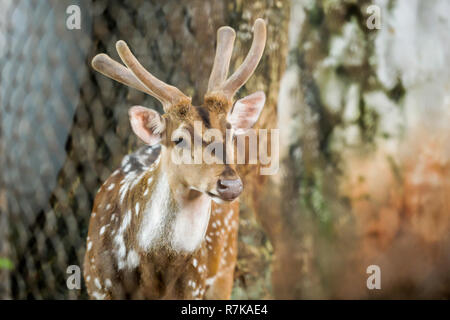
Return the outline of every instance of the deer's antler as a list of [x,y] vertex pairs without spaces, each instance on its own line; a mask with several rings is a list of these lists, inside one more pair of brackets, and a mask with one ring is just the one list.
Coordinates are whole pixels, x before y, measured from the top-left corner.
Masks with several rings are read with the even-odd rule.
[[166,112],[174,105],[184,100],[190,100],[190,98],[183,94],[180,90],[173,86],[167,84],[155,77],[142,66],[133,54],[125,42],[120,39],[116,44],[116,48],[120,57],[126,66],[126,67],[115,61],[105,54],[100,54],[94,57],[92,64],[93,68],[106,76],[126,85],[139,90],[157,98],[163,105],[163,107]]
[[95,56],[92,61],[92,65],[95,70],[110,78],[119,82],[126,85],[134,88],[150,95],[153,93],[139,81],[137,79],[130,70],[121,64],[112,59],[107,55],[102,53]]
[[266,28],[264,20],[259,18],[255,21],[253,29],[254,31],[254,38],[250,49],[245,59],[238,69],[226,80],[232,52],[235,35],[234,30],[230,27],[223,27],[218,30],[218,35],[216,53],[214,63],[209,81],[207,95],[214,94],[220,94],[231,100],[239,88],[243,86],[255,70],[262,56],[264,50],[266,39]]

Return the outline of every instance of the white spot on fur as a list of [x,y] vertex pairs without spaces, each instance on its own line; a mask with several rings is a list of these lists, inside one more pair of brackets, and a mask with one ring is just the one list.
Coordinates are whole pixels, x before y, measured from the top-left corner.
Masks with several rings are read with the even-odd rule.
[[139,211],[140,205],[139,203],[136,203],[135,208],[135,213],[137,217],[139,215]]
[[130,156],[128,155],[127,155],[122,159],[121,166],[123,167],[127,164],[128,164],[130,160]]
[[89,241],[87,247],[87,251],[89,252],[91,250],[92,246],[92,241]]
[[132,172],[128,174],[126,174],[122,181],[120,183],[121,185],[119,191],[120,202],[123,203],[128,192],[133,189],[134,186],[141,181],[142,177],[145,175],[145,171],[139,175],[135,172]]
[[97,288],[101,290],[102,288],[99,278],[95,278],[94,281],[95,284]]
[[233,210],[230,210],[224,218],[225,223],[227,224],[230,219],[231,219],[234,212]]
[[102,226],[99,233],[101,235],[103,235],[106,229],[107,225],[106,226]]
[[110,184],[107,188],[108,191],[110,191],[114,189],[115,185],[113,182],[112,184]]
[[125,265],[126,250],[124,238],[124,234],[131,221],[131,212],[129,209],[124,216],[121,224],[118,230],[118,232],[113,241],[114,241],[115,249],[116,247],[115,253],[117,257],[118,265],[119,270],[123,269]]
[[103,300],[106,296],[106,294],[101,294],[98,292],[93,292],[92,296],[96,299],[99,300]]
[[198,261],[197,263],[197,259],[194,258],[192,262],[194,267],[197,267]]
[[110,279],[109,278],[105,280],[105,288],[110,288],[112,285],[112,283]]
[[127,263],[129,268],[131,269],[136,268],[139,264],[140,260],[139,256],[135,250],[131,250],[128,254],[127,259]]
[[195,289],[197,290],[194,290],[192,294],[193,294],[194,297],[197,297],[199,295],[200,291],[200,289]]

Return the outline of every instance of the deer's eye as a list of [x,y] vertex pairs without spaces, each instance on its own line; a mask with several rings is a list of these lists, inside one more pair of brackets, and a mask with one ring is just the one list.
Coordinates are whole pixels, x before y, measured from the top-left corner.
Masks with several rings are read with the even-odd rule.
[[180,136],[174,140],[175,146],[181,148],[189,148],[190,144],[190,142],[186,137]]
[[180,145],[184,142],[184,138],[183,137],[179,137],[178,139],[174,141],[175,145],[180,146],[182,146]]

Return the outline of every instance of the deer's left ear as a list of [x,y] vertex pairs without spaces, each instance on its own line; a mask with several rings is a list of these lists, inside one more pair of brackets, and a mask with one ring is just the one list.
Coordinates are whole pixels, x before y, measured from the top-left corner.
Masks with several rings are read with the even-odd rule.
[[227,120],[230,124],[234,130],[236,135],[243,134],[255,124],[259,117],[265,102],[266,97],[263,91],[258,91],[241,99],[237,101],[231,111],[227,116]]

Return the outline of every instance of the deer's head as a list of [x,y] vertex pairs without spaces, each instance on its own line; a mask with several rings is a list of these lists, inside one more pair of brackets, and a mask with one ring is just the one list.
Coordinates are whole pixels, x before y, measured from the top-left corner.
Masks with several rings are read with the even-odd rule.
[[[150,145],[158,143],[162,145],[162,161],[168,174],[172,176],[172,180],[194,190],[207,194],[215,200],[231,201],[239,196],[243,189],[242,182],[233,163],[229,158],[234,156],[227,151],[233,143],[234,135],[242,133],[253,126],[257,120],[264,105],[265,97],[264,92],[256,92],[233,103],[233,96],[245,83],[253,73],[262,55],[266,39],[266,28],[263,19],[256,19],[254,26],[254,36],[252,45],[243,63],[231,76],[227,77],[235,36],[234,30],[228,26],[218,29],[216,54],[203,105],[194,107],[191,103],[191,98],[183,94],[180,90],[157,79],[142,66],[134,56],[124,41],[117,41],[116,48],[125,66],[113,60],[105,54],[96,55],[92,63],[94,69],[115,80],[146,93],[156,98],[162,103],[165,112],[162,116],[156,111],[140,106],[134,106],[129,111],[132,129],[141,140]],[[197,161],[196,156],[204,154],[205,147],[217,161]],[[182,155],[183,161],[173,161],[173,155]]]

